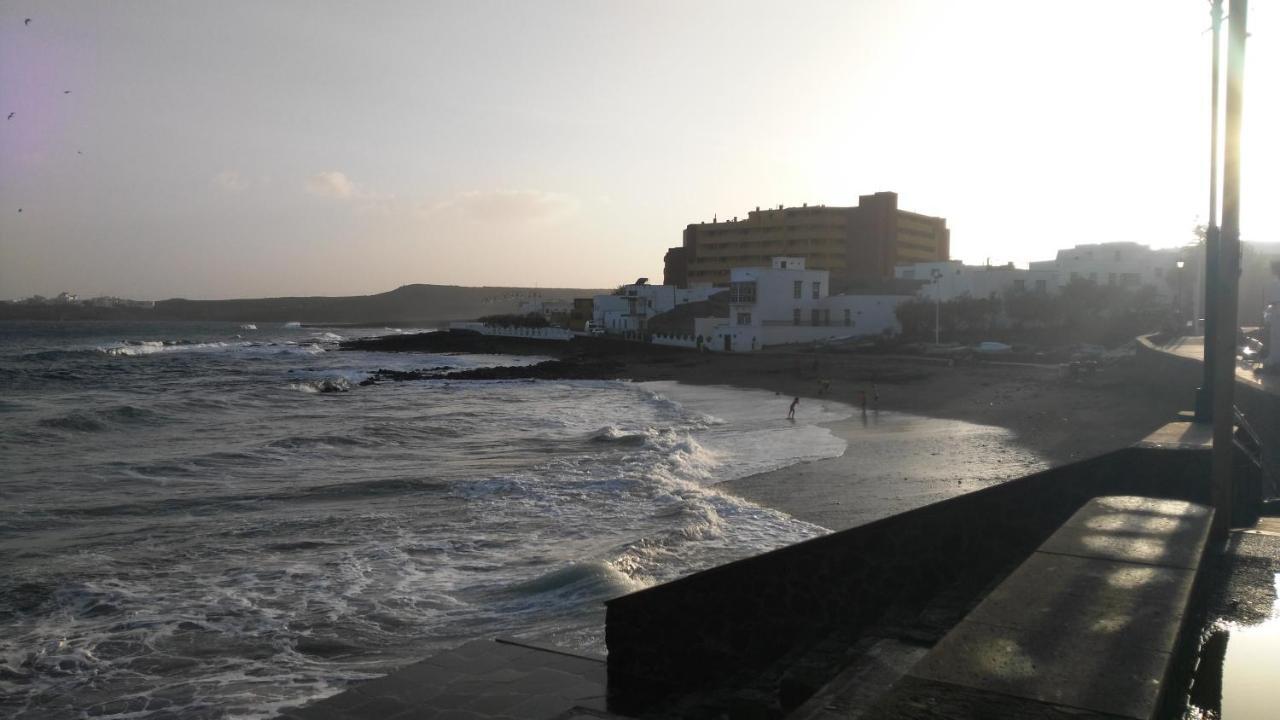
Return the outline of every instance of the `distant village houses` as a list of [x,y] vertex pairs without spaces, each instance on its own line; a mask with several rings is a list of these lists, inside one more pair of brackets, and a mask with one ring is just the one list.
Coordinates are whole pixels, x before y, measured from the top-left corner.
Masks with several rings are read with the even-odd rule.
[[[857,206],[833,207],[822,205],[759,207],[742,217],[689,224],[684,228],[681,245],[666,251],[662,285],[642,278],[608,293],[554,305],[527,303],[520,312],[542,314],[573,331],[720,352],[746,352],[790,344],[890,336],[903,332],[898,309],[906,303],[959,303],[982,300],[984,313],[993,313],[990,327],[1002,327],[1010,320],[1035,323],[1035,296],[1056,297],[1069,287],[1082,288],[1090,284],[1140,295],[1143,309],[1159,308],[1182,321],[1202,317],[1203,249],[1198,246],[1160,250],[1132,241],[1083,244],[1060,250],[1053,259],[1033,262],[1025,269],[1008,264],[969,265],[950,257],[950,234],[946,219],[900,209],[896,192],[860,196]],[[1241,297],[1241,319],[1260,316],[1266,301],[1250,289],[1252,266],[1266,267],[1265,259],[1280,256],[1280,247],[1246,245]],[[1262,259],[1250,263],[1250,251]]]

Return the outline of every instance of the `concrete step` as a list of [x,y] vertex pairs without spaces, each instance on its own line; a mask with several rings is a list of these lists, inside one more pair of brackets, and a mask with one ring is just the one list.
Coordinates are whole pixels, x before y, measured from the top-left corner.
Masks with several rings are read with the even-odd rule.
[[881,639],[876,642],[852,664],[805,703],[787,716],[788,720],[854,720],[868,716],[867,712],[881,696],[929,651],[927,647],[892,639]]
[[382,678],[376,679],[306,706],[284,710],[278,720],[425,720],[436,717],[475,720],[559,720],[615,717],[606,713],[607,675],[604,659],[508,640],[477,640],[418,662]]

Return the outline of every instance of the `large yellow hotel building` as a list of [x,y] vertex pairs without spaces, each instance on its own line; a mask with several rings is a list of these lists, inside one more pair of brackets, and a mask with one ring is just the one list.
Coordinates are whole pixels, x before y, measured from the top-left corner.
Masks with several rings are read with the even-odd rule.
[[949,260],[949,233],[945,219],[898,210],[896,192],[883,192],[861,196],[856,207],[809,206],[755,210],[742,219],[688,225],[684,232],[682,246],[670,249],[665,256],[664,284],[686,287],[696,284],[727,285],[733,267],[768,267],[774,256],[804,257],[809,270],[829,270],[832,288],[843,289],[878,280],[893,278],[895,265]]

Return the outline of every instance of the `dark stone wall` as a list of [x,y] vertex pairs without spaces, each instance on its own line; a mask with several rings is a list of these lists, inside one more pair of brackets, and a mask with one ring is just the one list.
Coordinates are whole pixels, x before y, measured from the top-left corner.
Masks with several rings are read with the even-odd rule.
[[891,612],[897,617],[923,607],[935,596],[964,586],[978,597],[1038,547],[1054,530],[1093,496],[1115,494],[1140,494],[1206,502],[1209,452],[1131,448],[1053,469],[919,509],[715,568],[608,602],[606,636],[611,693],[638,710],[671,694],[746,686],[781,657],[831,635],[853,636]]
[[[1265,497],[1274,497],[1280,493],[1280,423],[1280,394],[1269,392],[1253,385],[1237,382],[1234,391],[1234,401],[1237,408],[1262,441],[1262,460],[1264,468],[1261,492]],[[1184,395],[1189,408],[1193,402],[1195,389],[1201,385],[1204,366],[1198,361],[1164,352],[1138,341],[1138,359],[1145,369],[1143,376],[1147,383]]]

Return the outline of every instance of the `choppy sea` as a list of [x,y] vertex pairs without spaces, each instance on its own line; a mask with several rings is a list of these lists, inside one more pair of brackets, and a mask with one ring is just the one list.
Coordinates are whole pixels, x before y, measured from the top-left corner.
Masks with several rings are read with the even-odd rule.
[[539,358],[337,351],[341,338],[410,331],[414,328],[316,328],[275,324],[7,323],[0,323],[0,716],[20,718],[263,718],[476,637],[515,636],[603,654],[603,600],[724,562],[822,534],[823,529],[717,491],[718,482],[844,452],[845,443],[817,424],[849,416],[852,408],[835,403],[803,402],[795,425],[784,420],[788,400],[767,392],[618,381],[423,381],[357,386],[373,369],[461,368],[534,362]]

